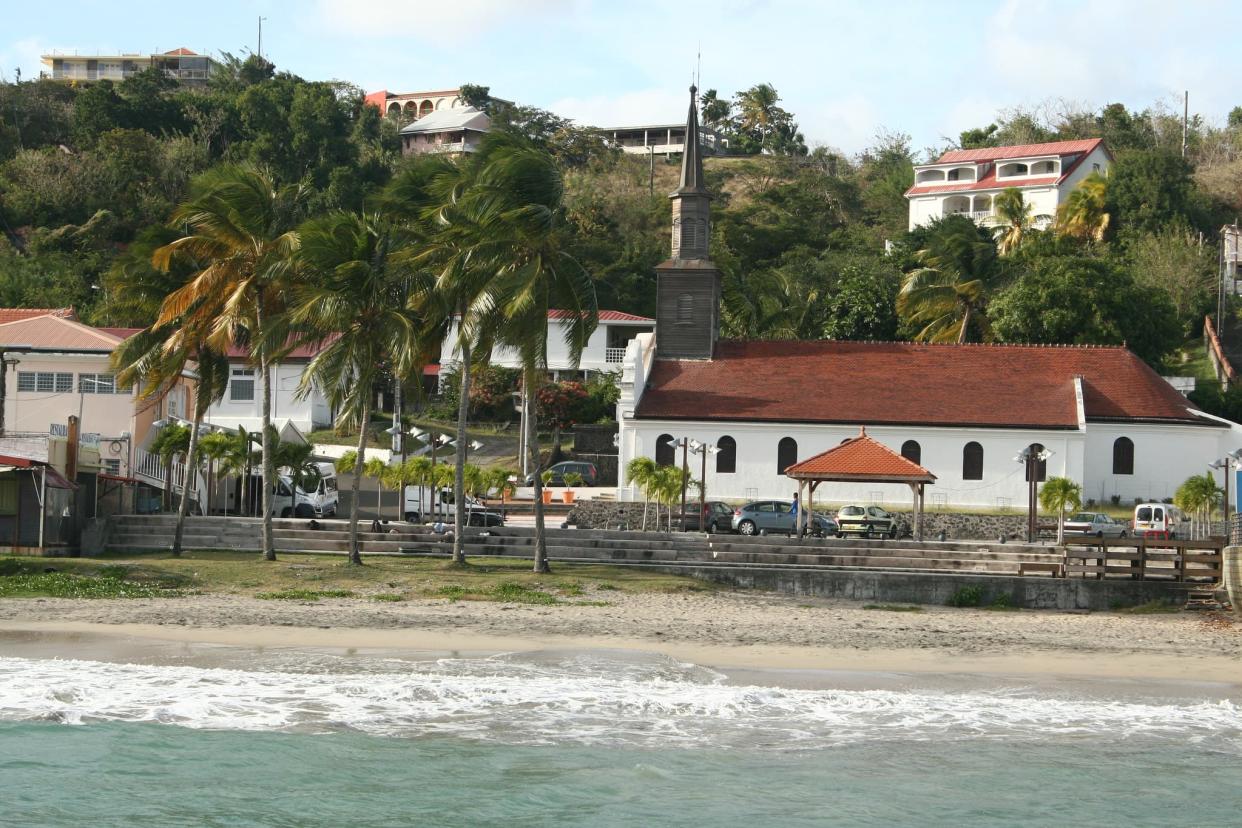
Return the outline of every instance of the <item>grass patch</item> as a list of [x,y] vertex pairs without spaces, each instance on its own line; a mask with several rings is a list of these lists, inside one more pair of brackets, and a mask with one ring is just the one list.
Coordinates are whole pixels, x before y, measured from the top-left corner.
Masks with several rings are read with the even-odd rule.
[[393,593],[379,593],[369,596],[373,600],[379,602],[401,602],[405,600],[404,595]]
[[351,590],[335,589],[316,590],[312,589],[288,589],[284,590],[258,593],[255,597],[265,600],[295,600],[316,601],[323,598],[348,598],[355,597],[356,593]]
[[912,605],[886,604],[867,604],[863,606],[863,610],[870,610],[894,612],[924,612],[923,607]]
[[315,600],[345,593],[368,600],[379,594],[401,595],[404,599],[495,600],[517,594],[511,586],[497,592],[502,584],[515,584],[552,597],[574,598],[594,596],[594,589],[622,593],[668,593],[714,591],[721,587],[682,576],[599,564],[558,565],[554,576],[532,572],[531,560],[471,556],[468,567],[451,567],[444,559],[424,558],[364,557],[364,566],[349,566],[343,556],[282,553],[276,562],[264,561],[258,553],[189,550],[176,559],[164,552],[148,554],[113,553],[93,558],[32,558],[0,555],[0,575],[37,574],[51,571],[97,579],[104,576],[120,584],[149,584],[160,588],[159,594],[172,594],[167,590],[183,590],[197,593],[272,597],[277,593],[287,600]]
[[961,608],[970,607],[978,607],[982,602],[982,590],[979,586],[972,585],[961,587],[952,594],[946,603],[948,606]]
[[186,594],[182,587],[190,580],[181,576],[140,565],[128,566],[56,559],[7,557],[0,559],[0,597],[47,597],[97,599],[175,597]]
[[1018,611],[1019,608],[1014,605],[1008,595],[1002,594],[996,597],[990,605],[984,609],[995,611]]
[[562,603],[557,597],[539,589],[515,582],[502,582],[494,587],[491,592],[494,600],[504,603],[513,603],[551,605]]

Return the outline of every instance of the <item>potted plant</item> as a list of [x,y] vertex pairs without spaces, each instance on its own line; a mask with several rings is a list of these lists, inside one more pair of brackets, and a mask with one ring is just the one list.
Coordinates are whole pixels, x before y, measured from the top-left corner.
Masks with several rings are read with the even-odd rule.
[[542,490],[542,502],[549,505],[552,501],[552,491],[548,486],[555,474],[550,470],[545,470],[540,475],[543,487]]
[[562,497],[564,503],[569,504],[574,502],[575,498],[575,493],[572,487],[581,486],[584,481],[583,476],[576,472],[566,472],[563,477],[566,488],[563,492]]

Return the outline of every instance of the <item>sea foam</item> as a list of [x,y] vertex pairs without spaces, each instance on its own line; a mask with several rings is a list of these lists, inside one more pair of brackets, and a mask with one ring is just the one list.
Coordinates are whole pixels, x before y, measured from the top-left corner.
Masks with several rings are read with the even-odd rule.
[[715,671],[667,660],[635,661],[582,654],[556,657],[507,656],[415,662],[390,660],[374,663],[371,670],[319,669],[245,670],[0,657],[0,720],[53,720],[70,724],[104,721],[161,722],[193,728],[317,732],[350,729],[379,736],[408,737],[451,734],[512,744],[559,744],[809,749],[861,741],[1084,738],[1132,739],[1169,737],[1242,756],[1242,709],[1229,700],[1195,702],[1106,700],[1098,697],[1057,698],[1032,691],[913,692],[892,690],[797,689],[729,684]]

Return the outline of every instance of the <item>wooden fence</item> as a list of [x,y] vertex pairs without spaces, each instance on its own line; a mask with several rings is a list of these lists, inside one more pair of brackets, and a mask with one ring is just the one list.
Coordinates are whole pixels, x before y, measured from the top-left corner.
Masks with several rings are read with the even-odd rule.
[[1068,542],[1065,552],[1064,576],[1101,579],[1111,576],[1126,577],[1136,580],[1169,580],[1181,582],[1219,582],[1223,576],[1222,542],[1214,540],[1201,540],[1094,539]]

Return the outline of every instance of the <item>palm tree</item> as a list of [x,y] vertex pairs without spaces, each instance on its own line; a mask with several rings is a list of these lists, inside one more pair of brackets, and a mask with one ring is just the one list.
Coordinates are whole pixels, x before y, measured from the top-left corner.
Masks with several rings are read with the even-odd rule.
[[271,364],[288,345],[288,330],[282,319],[284,292],[292,272],[292,255],[299,245],[295,227],[301,216],[308,192],[304,186],[278,187],[269,173],[249,165],[223,165],[207,171],[192,182],[190,198],[175,210],[170,224],[185,227],[186,235],[154,251],[151,262],[159,269],[168,271],[176,260],[193,262],[197,269],[188,282],[164,298],[156,325],[187,324],[210,332],[208,343],[223,352],[229,345],[245,345],[258,365],[262,380],[262,547],[265,560],[275,560],[271,518],[275,472],[269,428],[271,421]]
[[1024,201],[1021,190],[1015,187],[1010,187],[998,194],[993,201],[994,214],[999,220],[994,230],[996,235],[998,252],[1003,256],[1008,256],[1017,251],[1027,237],[1027,233],[1039,223],[1049,220],[1047,216],[1034,216],[1032,206]]
[[498,202],[504,206],[485,224],[490,230],[479,251],[499,266],[490,294],[500,300],[495,306],[496,340],[515,349],[523,366],[522,391],[528,429],[527,446],[534,458],[535,528],[536,534],[534,572],[548,572],[545,529],[534,391],[546,376],[550,309],[565,310],[559,325],[573,365],[577,363],[599,317],[594,283],[584,269],[562,248],[563,182],[553,158],[512,134],[492,133],[487,140],[486,166],[476,187],[485,202]]
[[897,297],[897,310],[908,322],[923,326],[914,337],[920,341],[965,343],[973,322],[987,331],[987,320],[983,313],[988,298],[1000,286],[1003,276],[995,244],[980,237],[980,232],[968,218],[958,221],[946,220],[930,235],[927,248],[917,254],[923,265],[907,274]]
[[188,450],[191,436],[189,427],[173,422],[167,422],[150,444],[151,452],[159,457],[165,468],[165,483],[162,501],[164,511],[170,510],[171,504],[173,481],[173,465],[177,456],[183,456]]
[[364,464],[364,472],[366,476],[374,479],[377,485],[376,500],[376,518],[382,518],[382,497],[388,466],[386,462],[377,457],[367,458]]
[[416,317],[398,300],[409,276],[407,232],[379,215],[337,213],[310,222],[301,229],[301,243],[297,254],[298,276],[290,301],[289,322],[298,329],[333,336],[308,365],[301,382],[300,393],[308,394],[315,385],[322,389],[340,416],[357,424],[359,434],[354,464],[350,521],[350,563],[361,565],[358,531],[359,488],[364,466],[374,386],[383,366],[388,366],[396,376],[407,376],[424,357],[430,343],[419,341]]
[[700,96],[701,113],[703,124],[711,126],[719,126],[728,121],[733,106],[730,101],[718,97],[717,89],[709,89]]
[[277,437],[274,452],[274,463],[277,469],[288,469],[293,495],[292,507],[296,512],[298,492],[308,493],[316,491],[323,476],[314,460],[314,445],[303,442],[281,441]]
[[1107,185],[1108,179],[1098,172],[1091,172],[1068,196],[1065,202],[1057,210],[1056,231],[1062,235],[1088,242],[1102,242],[1109,228],[1111,217],[1107,210]]
[[1081,508],[1081,486],[1068,478],[1062,477],[1050,477],[1043,483],[1039,495],[1040,504],[1045,510],[1058,512],[1057,544],[1061,546],[1064,542],[1064,524],[1066,511],[1075,511]]
[[221,432],[212,432],[202,436],[199,441],[199,451],[206,460],[208,465],[208,487],[206,512],[210,512],[211,506],[214,502],[216,493],[217,477],[222,471],[222,462],[229,452],[230,446],[235,440],[234,436]]
[[1179,486],[1174,495],[1174,502],[1179,508],[1193,516],[1192,532],[1200,535],[1204,523],[1210,521],[1211,511],[1220,500],[1222,493],[1211,472],[1190,477]]
[[[432,465],[430,459],[426,457],[420,456],[410,458],[403,464],[404,468],[403,472],[410,484],[417,487],[420,491],[419,503],[423,502],[422,492],[428,490],[431,485]],[[402,507],[404,510],[404,492],[402,498]]]
[[642,526],[642,530],[646,532],[647,524],[647,516],[649,509],[653,482],[659,467],[653,459],[648,457],[634,457],[626,467],[626,476],[629,481],[640,488],[644,496],[644,508]]
[[741,126],[743,130],[760,134],[762,144],[767,138],[775,128],[776,124],[779,96],[772,84],[760,83],[736,96],[739,110]]

